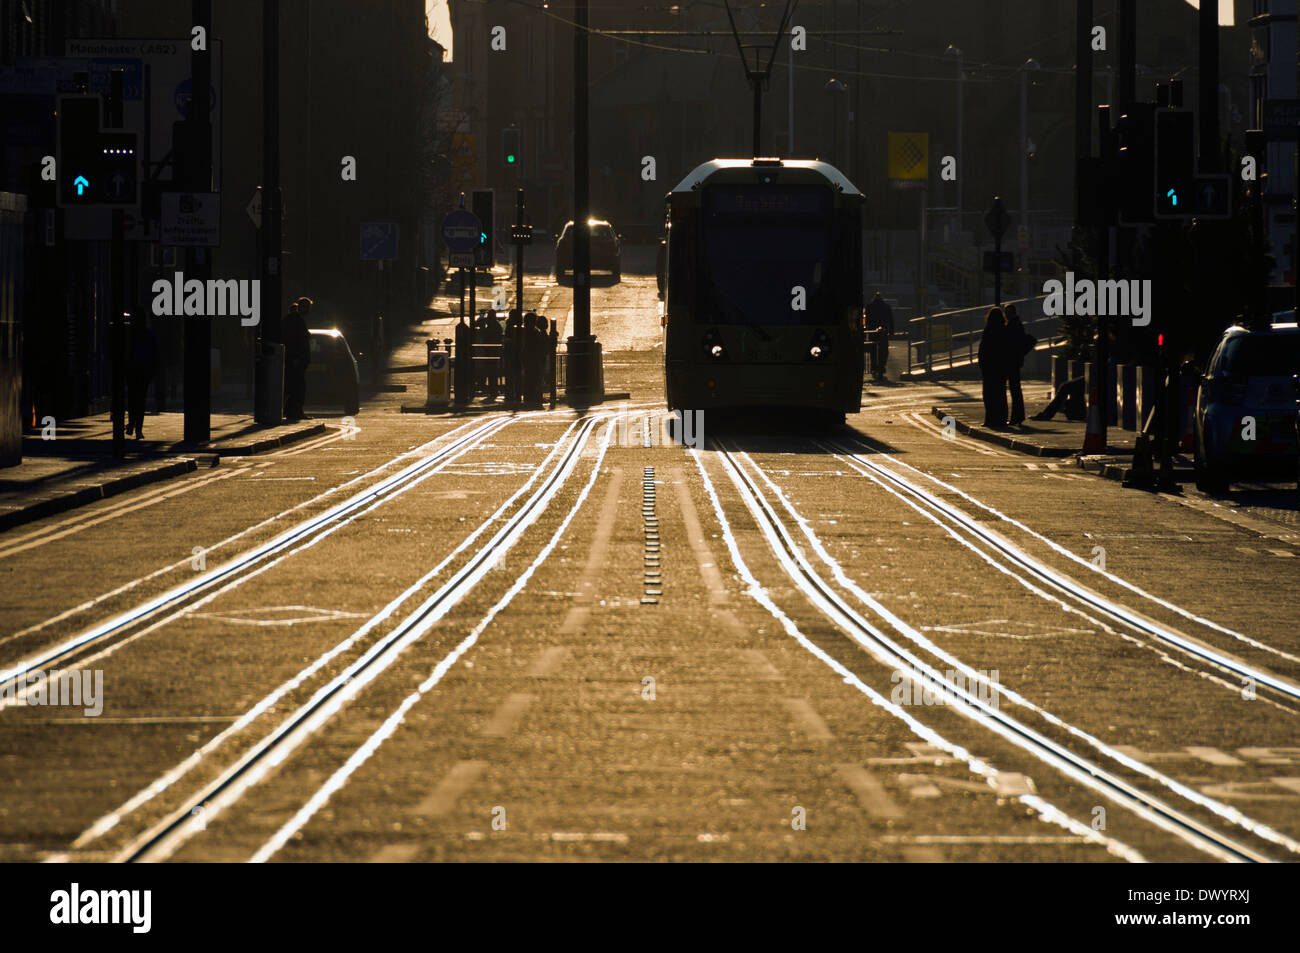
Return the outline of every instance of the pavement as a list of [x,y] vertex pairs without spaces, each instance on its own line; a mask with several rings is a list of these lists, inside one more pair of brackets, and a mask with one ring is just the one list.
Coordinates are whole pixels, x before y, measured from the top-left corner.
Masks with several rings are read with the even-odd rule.
[[[1059,459],[1070,459],[1080,468],[1108,479],[1126,481],[1131,473],[1137,433],[1112,425],[1107,428],[1105,452],[1082,453],[1087,431],[1087,421],[1072,421],[1059,414],[1051,421],[1036,421],[1031,416],[1044,408],[1052,393],[1049,380],[1026,380],[1022,383],[1029,417],[1020,425],[994,429],[984,426],[979,382],[953,382],[945,386],[961,392],[961,396],[932,407],[932,415],[942,422],[951,417],[955,431],[966,436],[1031,456]],[[1194,469],[1189,455],[1179,454],[1174,457],[1174,479],[1180,484],[1194,481]]]
[[194,471],[200,466],[215,466],[220,457],[245,456],[265,452],[325,431],[324,421],[310,419],[277,427],[262,427],[245,415],[215,413],[211,417],[210,440],[202,445],[184,442],[183,413],[146,414],[144,439],[127,438],[125,459],[115,461],[111,456],[112,422],[107,413],[57,423],[50,439],[37,434],[23,436],[23,463],[0,471],[0,529],[4,529],[120,494],[129,490]]

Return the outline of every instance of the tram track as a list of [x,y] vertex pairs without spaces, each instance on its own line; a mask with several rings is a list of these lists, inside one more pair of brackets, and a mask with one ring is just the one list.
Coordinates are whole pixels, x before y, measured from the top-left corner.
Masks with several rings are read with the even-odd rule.
[[[165,859],[305,744],[353,698],[387,670],[404,650],[425,635],[476,587],[548,507],[573,472],[594,428],[606,415],[575,420],[534,475],[441,562],[365,622],[355,632],[263,698],[233,724],[115,810],[93,822],[73,843],[73,851],[86,849],[146,805],[170,789],[276,707],[363,641],[414,598],[426,597],[387,632],[365,646],[363,651],[215,776],[118,851],[115,861],[151,861]],[[461,556],[460,565],[431,594],[424,596],[428,585]],[[486,543],[474,548],[474,541],[496,527]],[[511,512],[512,505],[527,493],[527,499]]]
[[[979,727],[992,732],[1078,784],[1083,785],[1213,858],[1228,861],[1267,861],[1273,858],[1258,847],[1222,832],[1187,809],[1180,808],[1057,739],[1007,713],[970,688],[950,684],[927,658],[901,643],[883,629],[890,628],[926,652],[957,668],[977,683],[982,676],[936,646],[854,586],[817,540],[813,533],[753,461],[725,446],[716,447],[719,461],[791,584],[826,618],[888,670],[900,672],[919,686],[943,696],[948,707]],[[1300,843],[1142,763],[1132,759],[999,685],[996,690],[1003,696],[1094,748],[1099,754],[1123,766],[1129,775],[1139,774],[1162,785],[1168,793],[1293,854],[1300,851]],[[884,622],[884,628],[867,618],[838,588],[846,588]],[[806,546],[814,550],[837,583],[833,586],[806,554]],[[781,509],[799,529],[807,544],[801,546]],[[708,477],[700,454],[695,461],[706,481]],[[843,663],[819,647],[827,662]],[[719,518],[726,519],[718,502]]]
[[469,429],[439,448],[321,512],[286,529],[269,540],[240,553],[224,563],[81,632],[40,649],[0,669],[0,711],[21,701],[22,691],[40,684],[49,668],[74,669],[101,657],[248,581],[293,554],[309,548],[373,508],[401,495],[471,450],[512,422],[512,418],[496,418]]
[[[918,512],[933,514],[944,525],[957,529],[960,543],[979,552],[972,540],[1011,565],[1020,576],[1107,618],[1111,623],[1132,630],[1221,673],[1239,678],[1237,685],[1220,678],[1217,684],[1238,692],[1247,680],[1291,702],[1300,701],[1300,684],[1214,648],[1203,641],[1159,623],[1046,564],[956,506],[893,470],[835,441],[818,441],[818,446],[899,498],[918,505]],[[1269,653],[1286,662],[1300,663],[1300,657],[1194,614],[1106,572],[1105,578],[1138,596],[1254,650]],[[1089,564],[1024,526],[937,479],[930,479],[980,506],[1080,564]],[[1283,709],[1295,715],[1297,710],[1288,707]]]

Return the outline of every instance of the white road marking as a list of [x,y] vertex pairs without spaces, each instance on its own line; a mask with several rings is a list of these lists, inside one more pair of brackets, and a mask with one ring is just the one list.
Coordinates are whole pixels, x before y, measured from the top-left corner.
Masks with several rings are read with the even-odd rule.
[[412,812],[418,815],[433,817],[442,817],[448,814],[454,809],[457,802],[487,770],[488,762],[480,760],[462,760],[453,766],[433,790]]

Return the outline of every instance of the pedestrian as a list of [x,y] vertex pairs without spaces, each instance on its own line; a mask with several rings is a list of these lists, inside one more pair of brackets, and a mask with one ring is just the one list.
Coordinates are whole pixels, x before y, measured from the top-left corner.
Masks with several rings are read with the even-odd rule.
[[282,328],[285,350],[285,416],[288,421],[295,422],[304,419],[304,406],[306,395],[306,371],[310,361],[310,336],[307,319],[313,304],[311,299],[305,296],[299,298],[290,308]]
[[490,352],[492,360],[485,362],[489,399],[495,401],[501,387],[502,346],[504,339],[504,333],[501,323],[494,312],[485,312],[484,330],[482,343],[495,346]]
[[984,327],[979,346],[978,359],[982,380],[982,388],[986,427],[1003,428],[1007,420],[1007,378],[1005,354],[1006,350],[1006,323],[1003,311],[996,306],[987,311]]
[[516,307],[510,311],[504,332],[504,340],[506,371],[506,400],[512,404],[521,401],[522,385],[523,335],[522,331],[523,313]]
[[1037,343],[1037,339],[1027,333],[1019,316],[1016,305],[1011,304],[1006,307],[1006,327],[1005,354],[1007,378],[1011,399],[1009,417],[1010,426],[1019,426],[1025,420],[1025,411],[1021,380],[1021,373],[1024,360]]
[[538,390],[536,379],[537,373],[536,353],[538,346],[538,334],[537,329],[538,315],[530,310],[525,315],[523,320],[521,401],[525,406],[533,404],[534,392]]
[[1059,387],[1051,401],[1044,410],[1034,415],[1032,419],[1040,421],[1051,421],[1058,412],[1064,411],[1068,420],[1081,421],[1086,419],[1087,413],[1085,397],[1085,377],[1079,377],[1068,380]]
[[128,413],[127,436],[134,434],[136,439],[143,439],[142,427],[148,388],[159,362],[159,348],[157,338],[149,323],[148,313],[137,314],[132,324],[131,343],[127,369]]
[[894,322],[892,310],[877,289],[873,298],[865,310],[865,325],[868,330],[874,332],[874,347],[872,357],[873,375],[877,381],[885,379],[889,347],[889,341],[894,332]]

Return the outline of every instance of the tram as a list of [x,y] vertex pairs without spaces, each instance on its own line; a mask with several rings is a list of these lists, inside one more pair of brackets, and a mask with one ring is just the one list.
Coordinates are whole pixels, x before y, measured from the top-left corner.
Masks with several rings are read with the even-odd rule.
[[726,408],[784,408],[813,412],[818,421],[839,421],[860,410],[864,370],[861,236],[863,196],[839,170],[821,160],[715,159],[695,167],[668,195],[664,322],[664,354],[667,403],[671,410]]

